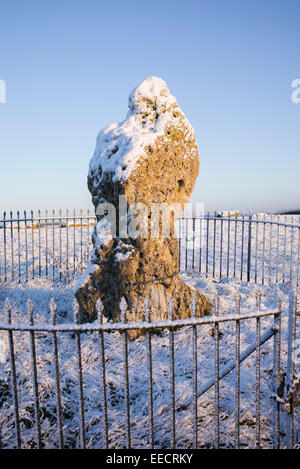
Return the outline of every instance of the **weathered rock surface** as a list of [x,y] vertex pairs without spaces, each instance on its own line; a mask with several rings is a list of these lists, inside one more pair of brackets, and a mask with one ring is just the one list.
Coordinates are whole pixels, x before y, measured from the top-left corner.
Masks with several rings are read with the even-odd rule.
[[[191,195],[199,170],[199,161],[194,130],[179,107],[175,99],[170,93],[164,81],[156,77],[149,77],[136,88],[129,97],[129,110],[126,120],[119,124],[113,124],[99,133],[94,155],[91,160],[88,177],[88,185],[95,208],[100,204],[106,202],[114,204],[116,211],[116,228],[117,236],[113,236],[113,228],[105,217],[97,217],[98,221],[93,234],[94,248],[89,265],[76,291],[76,296],[80,306],[81,321],[93,321],[96,317],[96,304],[98,297],[102,300],[104,307],[104,316],[115,321],[120,320],[119,302],[123,296],[128,304],[127,320],[144,320],[144,299],[150,296],[151,320],[167,319],[168,315],[167,300],[172,293],[175,318],[185,318],[191,316],[191,295],[195,293],[197,300],[196,316],[200,316],[210,313],[210,304],[203,295],[184,284],[179,277],[179,259],[178,240],[175,235],[174,224],[178,211],[171,219],[170,236],[164,238],[161,232],[155,240],[151,235],[151,208],[153,203],[178,204],[181,210]],[[142,203],[146,206],[149,232],[138,237],[126,237],[120,230],[120,222],[119,196],[126,196],[128,204]],[[128,218],[129,223],[132,219],[132,213]]]

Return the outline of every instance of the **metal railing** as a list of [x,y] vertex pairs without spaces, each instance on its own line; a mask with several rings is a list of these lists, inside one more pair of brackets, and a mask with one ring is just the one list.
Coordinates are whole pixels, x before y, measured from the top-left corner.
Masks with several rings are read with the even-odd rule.
[[39,210],[36,216],[32,210],[29,216],[25,210],[22,217],[18,211],[15,216],[11,211],[8,218],[5,212],[0,223],[0,278],[3,283],[23,283],[31,280],[45,278],[58,282],[70,283],[78,274],[82,273],[87,264],[92,246],[91,239],[92,230],[95,223],[95,216],[91,215],[89,211],[84,215],[81,209],[77,214],[75,210],[71,213],[67,210],[63,216],[61,209],[57,214],[53,209],[50,214],[46,210],[44,217]]
[[242,281],[253,282],[262,284],[294,281],[299,285],[300,237],[300,228],[299,217],[272,215],[252,215],[236,217],[225,217],[208,214],[199,218],[183,218],[179,219],[180,241],[180,267],[182,271],[200,272],[215,278],[235,278]]
[[[299,285],[300,249],[300,222],[297,216],[256,215],[228,217],[207,214],[200,217],[187,217],[183,214],[176,223],[179,239],[180,271],[199,272],[209,276],[220,278],[235,278],[239,280],[264,284],[268,283],[294,281]],[[5,212],[0,223],[0,283],[23,283],[33,279],[46,278],[56,282],[71,283],[86,267],[92,247],[91,235],[96,218],[88,212],[83,214],[83,210],[63,213],[53,211],[49,214],[46,210],[44,217],[39,210],[36,217],[32,211],[21,216],[19,212],[14,216],[11,211],[8,218]]]
[[[255,410],[249,425],[253,426],[255,447],[294,447],[293,405],[290,398],[296,368],[292,359],[292,346],[295,334],[297,297],[292,287],[289,301],[288,354],[284,354],[281,342],[281,301],[279,297],[277,310],[261,311],[261,296],[257,295],[257,312],[243,314],[239,295],[237,299],[236,311],[231,314],[221,314],[220,299],[216,298],[214,316],[195,318],[195,298],[192,299],[192,317],[180,320],[173,320],[173,300],[169,299],[169,320],[151,322],[151,307],[149,300],[145,301],[145,321],[126,323],[127,304],[123,298],[120,304],[122,321],[118,323],[104,323],[102,302],[97,302],[98,320],[91,324],[79,324],[78,303],[74,303],[74,323],[57,323],[57,308],[53,299],[50,305],[51,319],[48,323],[35,322],[33,303],[28,302],[28,316],[23,323],[13,321],[10,301],[6,301],[5,310],[6,320],[0,323],[0,333],[8,335],[8,361],[4,374],[10,382],[11,392],[6,392],[6,420],[6,427],[1,439],[3,447],[26,447],[41,448],[47,445],[50,428],[56,433],[56,440],[51,446],[60,448],[77,447],[85,448],[93,446],[91,428],[94,428],[94,441],[97,447],[106,448],[162,447],[175,448],[179,446],[189,448],[210,447],[251,447],[251,442],[241,439],[242,416],[241,405],[241,377],[246,371],[248,380],[249,368],[244,372],[241,365],[249,357],[255,354]],[[131,389],[138,378],[130,368],[129,354],[133,352],[129,346],[137,342],[128,340],[128,331],[133,329],[143,331],[145,335],[138,343],[139,354],[144,349],[147,364],[140,379],[140,384],[147,382],[140,395]],[[177,360],[182,353],[176,337],[183,331],[190,333],[191,345],[191,357],[184,372],[190,378],[190,392],[185,389],[182,398],[182,386],[177,393],[177,386],[183,371],[178,367]],[[205,336],[211,335],[214,346],[214,367],[205,381],[200,360],[199,339],[203,327],[214,326],[209,335],[205,329]],[[205,429],[202,424],[203,416],[199,411],[201,396],[213,388],[214,394],[212,416],[209,421],[214,425],[214,436],[206,444],[201,437]],[[159,389],[155,377],[154,349],[158,347],[158,342],[153,346],[153,332],[158,333],[169,341],[163,344],[168,349],[166,366],[163,371]],[[268,354],[272,356],[270,397],[273,410],[272,418],[261,406],[261,379],[263,374],[269,373],[269,366],[263,369],[263,358]],[[231,411],[221,412],[223,404],[220,388],[223,379],[234,370],[235,374],[233,382],[234,406]],[[232,335],[235,359],[228,361],[221,360],[220,349],[223,334],[220,327],[233,323]],[[94,394],[100,393],[94,409],[91,397],[86,397],[85,377],[92,364],[96,363],[96,372],[90,385]],[[220,432],[220,424],[224,424],[224,415],[234,419],[234,436],[231,442],[223,442],[224,433]],[[255,321],[254,341],[242,351],[241,336],[242,323],[248,330],[251,321]],[[111,333],[121,333],[116,339],[117,348],[113,350],[117,357],[113,370],[108,370],[112,357],[108,345],[113,340]],[[70,359],[62,371],[63,361],[69,350],[65,343],[63,351],[59,350],[60,336],[70,336]],[[23,354],[25,347],[23,341],[26,335],[29,339],[28,349],[30,365],[26,368]],[[115,374],[120,364],[122,377],[117,383],[118,389],[114,389],[111,373]],[[96,354],[83,361],[83,349],[93,347]],[[19,393],[22,386],[26,391],[26,398],[30,401],[21,406]],[[48,406],[50,388],[56,397],[56,402]],[[75,428],[70,429],[70,414],[78,414],[75,420]],[[43,364],[47,370],[42,387],[40,370]],[[274,343],[262,354],[262,348],[272,337]],[[37,344],[47,344],[44,353],[39,354]],[[13,413],[7,409],[7,398],[13,401]],[[184,441],[178,435],[182,425],[186,434]],[[286,386],[282,389],[282,379],[284,370],[286,374]],[[140,441],[133,433],[142,428]],[[288,411],[283,414],[285,400],[288,404]],[[71,371],[75,359],[76,374]],[[21,349],[16,353],[16,346],[19,342]],[[70,375],[67,387],[65,374]],[[167,416],[161,430],[163,416]],[[90,342],[85,343],[86,337],[91,337]],[[161,400],[163,395],[167,395],[163,404]],[[284,415],[286,427],[281,424]],[[163,430],[164,442],[160,437]],[[113,418],[117,425],[111,425]]]

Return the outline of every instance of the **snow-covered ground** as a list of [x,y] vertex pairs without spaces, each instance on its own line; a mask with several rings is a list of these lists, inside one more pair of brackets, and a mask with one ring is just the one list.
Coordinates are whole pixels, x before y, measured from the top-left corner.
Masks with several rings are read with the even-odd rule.
[[[213,264],[213,253],[209,250],[209,274],[192,272],[182,272],[182,279],[191,286],[198,289],[213,301],[218,293],[220,300],[220,314],[236,313],[236,294],[241,293],[241,313],[257,312],[256,297],[258,291],[262,293],[261,311],[277,310],[278,294],[282,297],[282,370],[286,369],[287,349],[287,317],[289,282],[276,284],[259,285],[231,278],[212,278],[211,271]],[[13,323],[28,322],[26,302],[30,297],[34,305],[34,322],[50,323],[49,303],[53,297],[57,304],[58,323],[73,322],[73,292],[76,279],[68,278],[63,282],[52,281],[49,267],[49,279],[32,279],[26,284],[3,284],[0,290],[0,322],[6,322],[4,306],[5,299],[9,297],[13,310]],[[101,448],[105,446],[103,427],[102,389],[99,336],[96,332],[82,334],[82,353],[87,447],[92,448]],[[116,332],[105,334],[105,349],[107,380],[109,443],[111,448],[123,448],[126,444],[126,416],[125,409],[123,348],[121,335]],[[153,367],[154,427],[155,444],[157,448],[171,448],[171,406],[169,336],[167,331],[152,335]],[[59,333],[58,337],[65,446],[69,448],[80,447],[80,415],[75,334],[70,333]],[[148,407],[147,346],[144,336],[129,343],[129,368],[132,448],[145,448],[148,444]],[[50,333],[38,332],[36,337],[38,377],[41,417],[42,443],[45,448],[56,448],[58,443],[55,378],[53,366],[53,338]],[[29,333],[14,332],[22,447],[33,448],[36,442]],[[256,398],[255,385],[256,375],[254,353],[241,364],[241,399],[240,432],[241,447],[255,447]],[[188,326],[175,331],[175,364],[176,406],[180,407],[192,393],[193,367],[192,330]],[[11,390],[7,332],[1,331],[0,336],[3,363],[0,363],[0,423],[2,448],[15,448],[14,415]],[[273,403],[272,396],[273,338],[261,348],[261,399],[262,447],[272,447],[272,417]],[[235,425],[235,370],[220,381],[220,445],[227,448],[234,447]],[[213,325],[198,326],[198,388],[215,374]],[[199,447],[211,448],[214,440],[214,388],[198,398],[198,425]],[[176,413],[176,440],[178,448],[191,448],[193,443],[192,405]],[[235,357],[235,323],[221,323],[220,328],[220,369]],[[256,320],[241,321],[241,352],[256,340]],[[281,275],[284,266],[289,265],[289,253],[286,245],[286,261],[280,253],[278,268]],[[261,322],[261,333],[272,325],[273,319],[263,318]],[[295,436],[299,435],[300,423],[298,407],[295,417]],[[219,267],[221,262],[216,250],[215,265]],[[260,229],[258,243],[263,243],[263,233]],[[188,254],[188,262],[192,262],[192,250]],[[273,247],[277,242],[275,227]],[[284,444],[284,424],[282,430],[282,444]],[[297,258],[295,249],[292,266]],[[73,266],[71,252],[69,265]],[[284,238],[279,242],[284,248]],[[257,261],[263,266],[262,257]],[[241,230],[236,234],[240,240]],[[236,256],[240,263],[240,252]],[[270,280],[266,273],[266,283]]]

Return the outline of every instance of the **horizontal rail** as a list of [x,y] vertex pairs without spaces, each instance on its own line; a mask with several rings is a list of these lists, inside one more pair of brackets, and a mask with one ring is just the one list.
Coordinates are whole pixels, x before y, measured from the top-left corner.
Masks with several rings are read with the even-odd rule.
[[[265,219],[247,218],[242,218],[216,217],[205,215],[201,216],[179,216],[178,219],[183,220],[202,220],[217,221],[236,222],[243,223],[264,224],[268,224],[290,228],[300,228],[300,219],[298,224],[293,223],[288,223]],[[77,215],[59,216],[38,217],[14,218],[10,218],[0,219],[0,224],[6,224],[22,222],[46,221],[71,220],[84,220],[82,219],[97,220],[95,215]],[[52,222],[50,225],[52,226]]]
[[80,332],[89,332],[98,331],[109,332],[131,330],[139,329],[140,330],[148,330],[154,328],[173,328],[212,324],[226,322],[233,322],[238,320],[253,319],[260,317],[268,317],[278,314],[278,310],[271,310],[273,311],[248,313],[241,315],[229,315],[213,316],[197,318],[191,318],[172,320],[167,320],[148,322],[144,321],[125,323],[119,322],[115,323],[95,324],[79,324],[81,325],[71,324],[68,325],[64,324],[53,325],[47,324],[36,324],[32,325],[28,324],[14,324],[0,323],[0,330],[48,332],[71,332],[75,331]]
[[300,228],[300,224],[292,224],[268,220],[250,219],[242,219],[236,218],[238,219],[230,218],[232,219],[224,218],[213,218],[207,217],[209,218],[203,218],[206,219],[211,220],[230,221],[234,222],[234,221],[242,223],[262,224],[281,226],[289,228]]
[[299,224],[293,224],[281,222],[270,220],[265,220],[253,218],[236,218],[220,217],[216,217],[204,216],[202,217],[179,217],[179,219],[186,220],[203,220],[216,221],[237,222],[242,223],[263,224],[271,224],[273,225],[286,227],[293,228],[300,228],[300,222],[299,220]]
[[87,219],[91,219],[95,220],[96,218],[95,216],[87,215],[78,215],[72,216],[68,215],[70,216],[61,216],[37,217],[17,218],[10,218],[12,219],[7,218],[0,220],[0,223],[6,224],[8,223],[19,222],[23,221],[24,222],[41,221],[45,221],[66,220],[72,220],[77,219],[75,220]]

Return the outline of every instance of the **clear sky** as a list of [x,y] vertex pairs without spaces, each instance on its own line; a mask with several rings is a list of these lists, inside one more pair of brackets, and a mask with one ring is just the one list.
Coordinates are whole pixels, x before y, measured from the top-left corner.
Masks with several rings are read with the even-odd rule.
[[206,210],[236,209],[269,210],[300,207],[299,192],[300,158],[300,105],[291,101],[292,81],[300,77],[300,0],[193,0],[112,1],[72,0],[32,1],[0,0],[0,79],[5,80],[7,88],[6,104],[0,104],[0,209],[90,208],[91,204],[86,181],[89,160],[93,152],[98,131],[112,122],[124,120],[127,112],[128,94],[141,81],[149,75],[155,75],[163,78],[195,129],[199,146],[200,172],[191,200],[205,203]]

